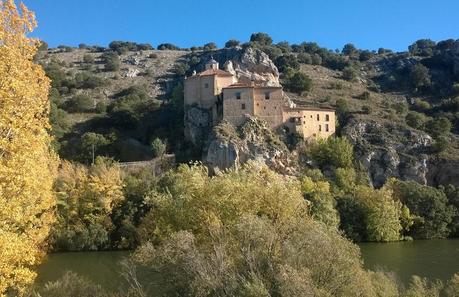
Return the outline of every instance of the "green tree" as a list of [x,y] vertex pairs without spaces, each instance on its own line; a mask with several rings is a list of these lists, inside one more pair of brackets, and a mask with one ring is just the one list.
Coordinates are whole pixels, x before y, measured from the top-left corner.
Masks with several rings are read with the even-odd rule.
[[352,56],[358,53],[358,51],[356,47],[351,43],[349,43],[343,46],[342,52],[343,54],[348,56]]
[[412,111],[409,111],[405,118],[407,124],[412,127],[416,129],[421,129],[423,128],[426,121],[426,116],[421,113],[420,113]]
[[313,84],[311,78],[307,75],[301,72],[295,72],[295,73],[288,75],[288,76],[285,80],[285,86],[287,90],[301,94],[304,92],[309,91],[312,89]]
[[225,47],[228,48],[235,47],[239,45],[240,45],[240,41],[234,39],[230,39],[232,40],[228,40],[225,44]]
[[166,151],[167,146],[165,142],[158,138],[156,138],[152,141],[151,146],[151,148],[153,152],[154,157],[159,158],[157,157],[161,157],[162,158]]
[[436,44],[435,42],[429,39],[420,39],[408,47],[409,51],[412,55],[428,56],[432,55],[435,48]]
[[415,221],[411,229],[408,233],[411,237],[424,239],[439,238],[446,238],[450,233],[449,224],[451,224],[454,213],[453,207],[448,204],[448,200],[445,194],[441,191],[432,187],[424,186],[412,181],[407,182],[397,181],[389,186],[393,189],[395,197],[407,206],[412,214],[418,217]]
[[120,69],[121,63],[120,59],[118,54],[114,52],[111,52],[104,54],[103,58],[105,65],[105,70],[108,71],[117,71]]
[[253,33],[250,38],[251,43],[252,42],[255,42],[261,45],[272,45],[273,39],[266,33],[258,32],[260,33]]
[[410,70],[409,76],[411,84],[415,89],[417,89],[421,87],[427,87],[431,85],[431,79],[429,71],[429,69],[423,65],[419,63],[413,66]]
[[346,66],[343,70],[342,76],[343,78],[344,79],[348,81],[352,81],[356,79],[358,75],[357,70],[355,70],[355,68],[350,66]]
[[86,112],[91,111],[94,107],[94,101],[88,95],[80,94],[68,99],[65,103],[64,105],[64,109],[69,112],[75,113],[76,112]]
[[452,126],[450,121],[445,117],[439,117],[428,120],[425,125],[425,130],[430,134],[436,137],[443,135],[447,135],[450,133],[451,129]]
[[322,167],[328,166],[332,166],[336,168],[349,168],[353,166],[353,147],[351,143],[345,138],[335,137],[330,137],[326,139],[321,139],[315,144],[310,148],[310,153],[312,158]]

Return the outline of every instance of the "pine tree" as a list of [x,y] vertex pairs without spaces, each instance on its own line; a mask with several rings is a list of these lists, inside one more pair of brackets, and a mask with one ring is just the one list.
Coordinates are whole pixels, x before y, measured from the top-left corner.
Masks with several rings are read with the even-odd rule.
[[48,133],[50,128],[48,119],[50,106],[48,99],[49,81],[41,67],[32,62],[40,41],[26,37],[36,26],[34,14],[23,5],[18,9],[12,0],[0,2],[0,146],[0,296],[22,296],[28,284],[32,283],[35,277],[32,267],[38,264],[53,220],[54,197],[52,191],[52,186],[57,160],[50,148],[51,138]]

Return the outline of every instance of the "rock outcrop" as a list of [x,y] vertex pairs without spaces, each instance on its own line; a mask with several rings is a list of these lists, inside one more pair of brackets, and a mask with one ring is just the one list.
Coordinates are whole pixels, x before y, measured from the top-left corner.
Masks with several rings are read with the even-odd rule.
[[413,180],[423,184],[428,184],[427,174],[429,170],[428,165],[428,152],[433,142],[431,137],[423,132],[404,127],[387,124],[381,124],[373,121],[369,122],[360,121],[354,118],[347,124],[343,130],[343,134],[347,136],[353,144],[356,160],[360,162],[368,172],[369,178],[372,183],[375,187],[381,187],[389,177],[395,177],[404,180]]
[[226,48],[201,55],[201,62],[196,69],[198,72],[204,69],[204,64],[212,58],[219,62],[228,71],[234,74],[240,82],[250,83],[252,81],[258,84],[269,86],[279,86],[279,71],[267,54],[258,49],[237,47],[232,48]]
[[249,117],[244,125],[237,130],[233,125],[224,122],[215,127],[213,135],[205,151],[203,158],[204,163],[213,171],[224,170],[232,167],[237,168],[241,165],[250,160],[255,160],[262,163],[279,172],[290,175],[294,173],[296,169],[296,162],[293,155],[289,152],[287,148],[264,122],[255,118]]

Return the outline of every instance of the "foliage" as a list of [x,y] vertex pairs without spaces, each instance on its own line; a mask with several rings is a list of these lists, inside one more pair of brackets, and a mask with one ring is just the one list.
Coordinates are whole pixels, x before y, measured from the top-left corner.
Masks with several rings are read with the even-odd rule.
[[94,107],[94,101],[87,95],[81,94],[70,98],[66,101],[63,107],[66,111],[74,113],[79,112],[87,112],[91,111]]
[[450,131],[452,126],[450,121],[445,117],[436,117],[438,118],[431,119],[426,122],[425,126],[425,130],[434,137],[437,137],[443,135],[447,135]]
[[255,42],[261,45],[265,45],[267,46],[271,45],[273,41],[271,37],[266,33],[258,32],[260,33],[253,33],[250,38],[250,42]]
[[120,59],[118,54],[114,52],[108,52],[103,55],[103,60],[105,64],[105,70],[108,71],[117,71],[120,69],[121,63]]
[[275,65],[276,65],[280,72],[285,72],[289,69],[296,70],[298,70],[300,65],[297,58],[294,54],[290,54],[286,55],[282,55],[278,57],[275,61]]
[[431,56],[436,45],[437,44],[433,41],[429,39],[420,39],[408,47],[409,51],[412,55],[427,56]]
[[321,139],[316,142],[310,149],[310,154],[313,159],[322,167],[328,166],[332,166],[336,168],[349,168],[353,166],[353,147],[351,143],[345,138],[335,137],[330,137],[326,139]]
[[299,71],[286,75],[288,76],[285,79],[284,84],[285,88],[289,91],[299,93],[297,94],[301,94],[304,92],[309,91],[312,89],[313,85],[312,81],[308,75]]
[[94,56],[90,54],[85,54],[83,57],[83,62],[89,64],[93,64],[95,61]]
[[347,43],[349,44],[345,44],[342,50],[342,52],[344,55],[351,56],[355,55],[358,51],[356,47],[351,43]]
[[448,205],[448,200],[445,194],[441,191],[432,187],[424,186],[412,181],[405,182],[399,181],[395,181],[389,186],[393,189],[395,197],[408,207],[412,214],[418,217],[415,221],[411,229],[407,234],[415,238],[425,239],[438,238],[445,238],[449,235],[451,231],[448,226],[452,221],[454,210],[452,206]]
[[26,37],[36,26],[34,15],[23,5],[18,9],[12,0],[0,2],[0,75],[2,79],[0,86],[0,255],[0,296],[22,296],[25,287],[34,281],[35,275],[32,269],[40,263],[43,247],[54,219],[53,210],[55,203],[52,191],[52,184],[57,163],[55,155],[51,151],[51,138],[48,132],[50,128],[48,117],[50,106],[47,94],[51,83],[39,65],[34,64],[33,59],[40,41]]
[[354,67],[350,66],[346,66],[343,70],[342,76],[343,78],[344,79],[348,81],[352,81],[356,79],[358,75],[358,73],[356,69]]
[[431,85],[431,78],[429,73],[429,69],[425,66],[419,63],[413,66],[410,70],[409,76],[411,83],[412,86],[416,89],[420,88],[421,87],[427,87]]
[[[143,271],[161,276],[161,283],[165,285],[163,296],[189,295],[196,296],[300,296],[311,293],[324,295],[349,296],[361,295],[365,291],[370,296],[375,296],[369,276],[361,267],[357,248],[343,238],[335,231],[315,222],[308,216],[307,205],[302,196],[297,182],[282,177],[263,167],[251,166],[239,171],[230,171],[214,177],[209,177],[207,171],[201,166],[182,166],[175,172],[169,173],[159,182],[161,186],[156,194],[152,196],[152,209],[143,222],[141,229],[144,244],[136,251],[135,258]],[[148,292],[149,284],[137,279]]]
[[408,112],[405,118],[407,124],[412,127],[416,129],[421,129],[423,128],[426,121],[427,120],[425,115],[424,114],[412,111],[411,111],[409,112]]
[[152,141],[151,146],[152,150],[155,157],[163,157],[164,153],[165,155],[167,145],[166,144],[165,142],[158,138],[156,138]]
[[93,166],[89,168],[80,165],[62,162],[58,177],[55,183],[55,190],[58,196],[58,221],[56,226],[53,231],[52,235],[55,250],[77,251],[84,250],[96,250],[110,247],[110,241],[109,234],[114,228],[110,217],[111,211],[124,200],[122,189],[122,182],[120,172],[118,167],[104,163],[97,163]]
[[228,48],[235,47],[239,45],[240,45],[240,41],[233,39],[229,40],[225,43],[225,48]]
[[129,51],[131,51],[152,50],[154,48],[149,44],[138,44],[133,42],[117,41],[113,41],[109,44],[109,48],[113,51],[118,53],[119,55],[127,53]]
[[158,51],[159,50],[180,50],[180,47],[177,46],[169,43],[164,43],[157,46]]

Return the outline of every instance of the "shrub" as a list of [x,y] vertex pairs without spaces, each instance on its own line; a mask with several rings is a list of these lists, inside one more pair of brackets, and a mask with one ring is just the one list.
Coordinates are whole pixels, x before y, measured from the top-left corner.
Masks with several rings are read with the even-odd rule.
[[436,45],[437,44],[433,41],[429,39],[420,39],[408,47],[409,51],[412,55],[429,56],[431,56]]
[[363,105],[362,108],[362,112],[366,114],[371,114],[372,112],[372,107],[369,105]]
[[179,50],[181,49],[177,46],[170,43],[164,43],[157,46],[158,51],[159,50]]
[[203,46],[203,50],[206,51],[214,50],[218,48],[217,47],[216,43],[213,42],[209,42],[211,43],[208,43]]
[[319,55],[315,53],[315,54],[312,55],[312,65],[321,65],[323,60],[322,61],[322,57]]
[[358,74],[356,69],[350,66],[346,66],[343,70],[342,76],[343,78],[344,79],[348,81],[352,81],[356,79]]
[[410,69],[410,71],[409,76],[411,85],[416,89],[422,87],[427,87],[431,85],[431,78],[429,73],[429,69],[423,65],[419,63],[415,65]]
[[159,56],[155,53],[151,53],[149,56],[150,59],[157,59],[158,57]]
[[285,82],[285,86],[287,90],[300,94],[306,91],[310,91],[311,90],[313,85],[312,81],[309,76],[301,72],[295,72],[287,77]]
[[73,84],[75,88],[82,89],[94,89],[98,87],[100,87],[106,84],[105,80],[89,72],[83,71],[85,72],[80,72],[75,75]]
[[361,61],[367,61],[373,57],[373,53],[371,51],[367,50],[364,50],[360,52],[359,59]]
[[293,54],[290,54],[286,55],[282,55],[278,57],[275,61],[275,63],[278,68],[280,72],[285,72],[288,70],[286,69],[298,70],[300,66],[297,57]]
[[87,95],[81,94],[73,97],[67,100],[64,104],[64,109],[69,112],[86,112],[91,111],[94,107],[94,100]]
[[409,208],[410,212],[419,218],[414,221],[414,224],[408,234],[409,235],[415,238],[427,239],[436,238],[446,238],[450,232],[448,226],[452,221],[454,210],[452,206],[448,205],[448,200],[445,194],[441,191],[432,187],[421,185],[413,181],[404,182],[402,181],[396,181],[390,186],[393,190],[396,197]]
[[230,39],[232,40],[228,40],[225,44],[225,47],[228,48],[235,47],[240,45],[240,41],[234,39]]
[[337,168],[349,168],[353,166],[353,147],[351,143],[345,138],[335,137],[329,137],[329,138],[320,140],[315,144],[311,147],[310,152],[312,159],[316,161],[321,167],[331,166]]
[[155,138],[151,143],[151,147],[153,154],[155,158],[162,158],[166,151],[167,146],[165,142],[158,138]]
[[297,56],[299,62],[303,64],[312,64],[312,58],[311,54],[307,53],[299,53]]
[[45,41],[41,40],[39,42],[38,51],[47,51],[48,49],[48,45]]
[[358,51],[356,47],[351,43],[349,43],[343,46],[342,52],[343,54],[348,56],[352,56],[358,53]]
[[117,71],[120,69],[121,63],[118,53],[111,52],[106,54],[105,54],[103,58],[105,65],[105,70],[108,71]]
[[99,101],[96,105],[95,110],[97,111],[95,112],[101,113],[105,113],[107,110],[107,103],[104,101]]
[[89,54],[85,54],[83,57],[83,62],[89,64],[93,64],[95,61],[94,57],[92,56],[94,55]]
[[357,97],[360,99],[363,100],[370,100],[371,96],[371,93],[369,91],[365,91]]
[[174,73],[179,76],[184,76],[190,68],[188,64],[187,63],[179,62],[174,65],[173,70]]
[[407,124],[411,127],[417,129],[422,129],[427,119],[425,115],[417,112],[411,111],[406,115],[405,119]]
[[258,32],[260,33],[253,33],[250,38],[250,42],[255,42],[261,45],[272,45],[273,39],[266,33]]
[[422,111],[429,111],[431,109],[431,105],[426,101],[424,101],[420,99],[416,99],[414,104],[414,108],[417,110]]
[[452,128],[451,122],[445,117],[439,117],[428,120],[425,125],[425,130],[431,135],[435,137],[437,137],[441,135],[447,135],[451,130],[451,126]]

